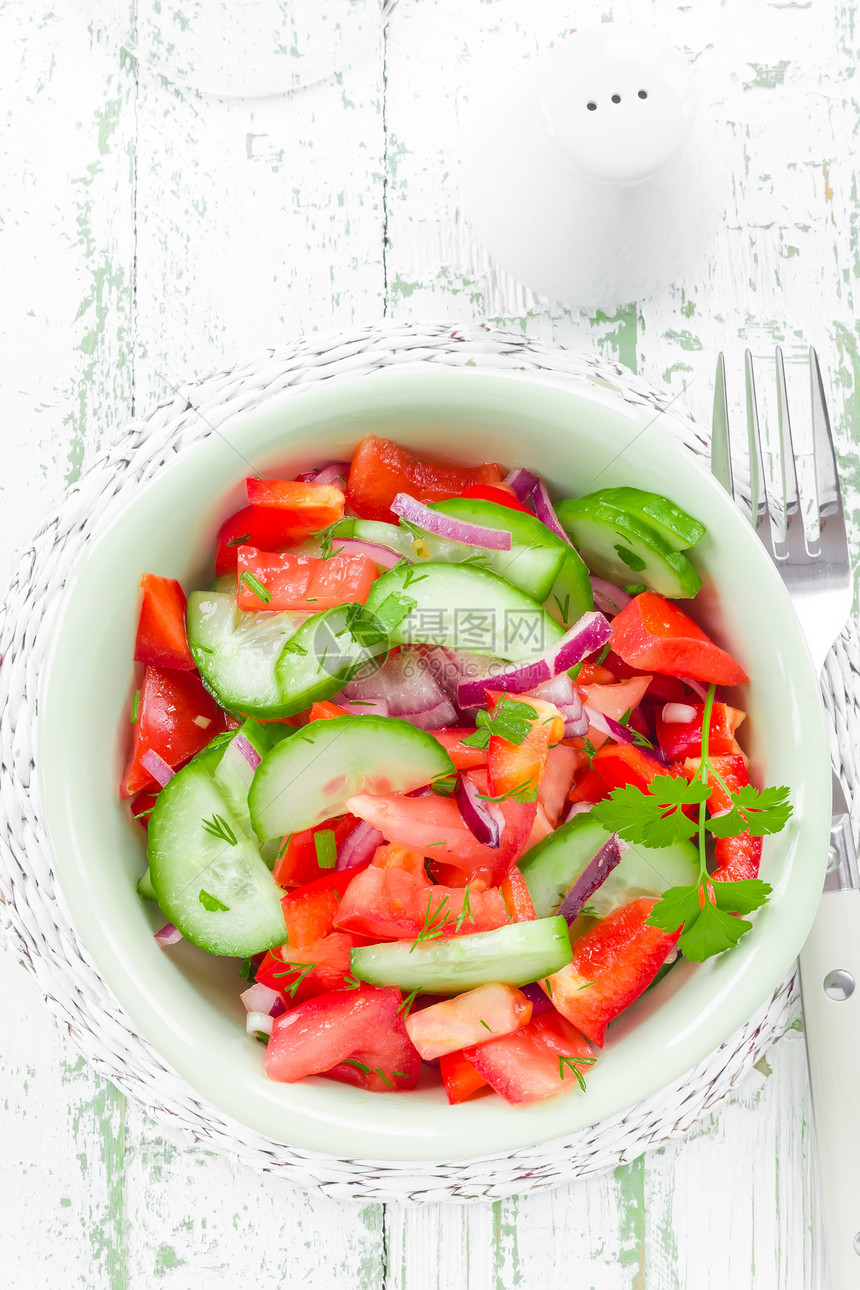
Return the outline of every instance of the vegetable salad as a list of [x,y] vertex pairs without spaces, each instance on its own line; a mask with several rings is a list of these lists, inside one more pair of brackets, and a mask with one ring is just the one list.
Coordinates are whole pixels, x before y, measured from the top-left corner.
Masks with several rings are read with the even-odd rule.
[[771,889],[758,878],[763,836],[783,827],[791,811],[786,788],[755,789],[736,734],[745,717],[733,689],[749,681],[741,664],[707,636],[686,610],[702,583],[689,554],[705,529],[667,498],[628,486],[552,502],[545,483],[525,468],[443,465],[419,459],[394,442],[368,435],[352,458],[290,480],[248,478],[248,504],[221,524],[210,587],[188,594],[173,579],[143,574],[135,657],[143,672],[131,703],[132,747],[120,790],[146,835],[148,867],[137,890],[170,920],[155,937],[165,947],[183,938],[211,954],[236,957],[249,1035],[264,1043],[267,1076],[285,1083],[319,1075],[382,1094],[440,1080],[451,1103],[494,1093],[515,1104],[584,1088],[610,1024],[682,955],[696,962],[735,945]]

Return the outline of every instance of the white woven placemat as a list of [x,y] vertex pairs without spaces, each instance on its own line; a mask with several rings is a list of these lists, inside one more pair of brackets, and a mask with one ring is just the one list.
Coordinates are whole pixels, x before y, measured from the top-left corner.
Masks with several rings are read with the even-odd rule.
[[[224,421],[290,389],[296,394],[340,375],[356,376],[411,361],[548,374],[607,383],[631,403],[653,407],[689,450],[704,453],[707,436],[668,392],[655,389],[625,369],[514,334],[484,328],[382,323],[329,338],[310,336],[212,372],[127,429],[78,482],[23,556],[0,616],[0,892],[5,930],[22,961],[33,973],[48,1004],[95,1067],[146,1108],[174,1135],[227,1153],[258,1169],[271,1170],[302,1188],[342,1198],[407,1202],[492,1200],[551,1187],[617,1166],[691,1128],[699,1118],[718,1109],[771,1043],[787,1029],[796,997],[796,981],[788,977],[754,1018],[686,1076],[629,1111],[562,1139],[481,1160],[413,1165],[342,1159],[283,1146],[222,1115],[163,1063],[156,1051],[136,1032],[79,941],[53,874],[50,849],[42,823],[34,761],[38,680],[59,598],[84,544],[118,506],[177,453],[216,432]],[[856,805],[857,751],[860,746],[860,651],[854,631],[844,634],[829,657],[823,680],[824,700],[832,720],[833,758]]]

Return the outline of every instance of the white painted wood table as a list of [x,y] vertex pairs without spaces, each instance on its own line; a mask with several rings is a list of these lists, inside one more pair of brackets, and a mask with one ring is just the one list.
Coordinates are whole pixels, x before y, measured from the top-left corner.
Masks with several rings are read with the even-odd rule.
[[[706,418],[716,351],[725,348],[737,388],[743,346],[764,358],[779,340],[799,363],[805,341],[815,340],[830,378],[846,483],[856,509],[858,474],[857,174],[852,155],[857,117],[855,4],[836,0],[606,0],[402,0],[353,64],[335,76],[287,96],[226,101],[174,83],[155,66],[192,5],[186,0],[127,0],[123,32],[102,30],[95,0],[0,0],[0,162],[2,177],[0,572],[4,584],[39,515],[129,418],[230,351],[266,346],[303,330],[330,330],[379,317],[481,319],[601,352],[674,387]],[[88,1068],[45,1010],[29,977],[7,951],[1,962],[2,1126],[0,1141],[0,1284],[6,1290],[231,1289],[246,1285],[401,1290],[582,1287],[586,1290],[823,1290],[825,1283],[801,1023],[798,1019],[719,1117],[706,1120],[691,1137],[597,1179],[534,1198],[469,1208],[356,1206],[305,1196],[204,1151],[176,1148],[148,1118]],[[610,18],[655,24],[690,53],[705,102],[712,102],[732,172],[726,224],[708,261],[672,290],[613,313],[569,311],[528,293],[490,265],[458,213],[454,164],[458,119],[472,77],[534,55],[571,27]],[[122,48],[136,33],[145,49],[141,59]]]

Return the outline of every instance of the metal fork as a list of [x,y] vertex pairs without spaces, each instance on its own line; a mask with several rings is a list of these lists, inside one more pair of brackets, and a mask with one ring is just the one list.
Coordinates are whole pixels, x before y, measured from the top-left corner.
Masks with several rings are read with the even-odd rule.
[[[822,899],[811,933],[799,957],[806,1038],[824,1205],[825,1224],[833,1290],[855,1290],[860,1283],[860,1093],[860,911],[860,887],[850,819],[842,785],[834,771],[830,858]],[[812,454],[811,490],[798,489],[798,475],[806,463],[794,449],[782,350],[776,348],[776,385],[779,437],[771,472],[766,472],[760,429],[752,354],[745,353],[747,432],[746,458],[749,464],[749,501],[734,478],[723,355],[718,358],[714,404],[711,469],[750,520],[788,587],[818,672],[851,611],[853,584],[838,473],[821,372],[816,351],[810,347]]]

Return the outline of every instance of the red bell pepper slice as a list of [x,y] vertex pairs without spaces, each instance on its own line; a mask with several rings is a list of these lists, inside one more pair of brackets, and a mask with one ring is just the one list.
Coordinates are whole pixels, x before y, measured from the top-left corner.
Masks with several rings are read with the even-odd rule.
[[570,793],[570,799],[573,803],[580,802],[595,803],[605,800],[609,795],[610,791],[602,778],[594,768],[590,767],[578,776]]
[[[309,613],[319,612],[347,602],[364,603],[378,572],[375,564],[367,555],[335,554],[326,560],[309,556],[261,551],[252,546],[240,546],[237,552],[238,593],[237,604],[241,611],[303,610]],[[256,584],[263,588],[262,596]]]
[[224,715],[195,673],[147,667],[138,694],[137,720],[133,726],[133,747],[123,776],[121,795],[129,798],[144,789],[154,788],[157,782],[141,761],[145,753],[151,749],[174,770],[209,744],[224,728]]
[[282,507],[272,506],[246,506],[231,516],[221,525],[217,536],[216,577],[227,576],[236,572],[238,549],[242,546],[253,546],[264,551],[275,552],[302,541],[322,526],[316,525],[300,513]]
[[460,495],[465,488],[477,484],[495,484],[503,479],[502,467],[494,463],[474,467],[450,466],[430,463],[415,456],[394,442],[369,434],[359,442],[351,463],[347,491],[348,502],[358,516],[365,519],[397,521],[389,506],[398,492],[405,492],[423,501],[437,501]]
[[[711,875],[715,881],[734,881],[758,877],[763,847],[763,839],[746,832],[735,837],[717,838],[714,843],[715,867]],[[716,756],[711,759],[711,766],[720,776],[730,791],[734,792],[751,783],[745,761],[741,754]],[[730,809],[732,799],[712,774],[708,779],[712,790],[707,805],[711,815]],[[698,772],[701,763],[699,758],[687,758],[682,769],[689,780]]]
[[587,1059],[579,1068],[586,1077],[595,1056],[582,1034],[556,1012],[552,1011],[533,1018],[527,1026],[514,1034],[464,1049],[462,1054],[495,1091],[513,1104],[540,1100],[577,1087],[578,1082],[572,1066],[579,1059]]
[[328,1074],[334,1078],[374,1091],[408,1091],[416,1086],[420,1065],[420,1058],[409,1040],[400,1014],[401,994],[396,988],[364,987],[321,994],[298,1005],[275,1019],[265,1056],[266,1075],[271,1079],[291,1083],[312,1074]]
[[[651,681],[648,688],[648,697],[666,702],[689,702],[691,697],[695,699],[695,694],[677,677],[651,673]],[[605,667],[611,671],[617,680],[646,675],[645,670],[632,666],[610,650],[604,660]]]
[[[327,820],[315,827],[292,834],[275,863],[272,876],[277,884],[284,887],[303,886],[317,879],[334,876],[319,867],[315,839],[317,833],[329,829],[334,832],[336,849],[340,848],[350,833],[359,822],[356,817],[349,814]],[[355,870],[346,870],[346,874],[353,874]]]
[[[686,705],[696,709],[696,717],[688,722],[668,723],[663,720],[661,707],[656,716],[656,734],[661,750],[668,761],[682,760],[688,757],[697,757],[701,755],[701,732],[704,703]],[[709,755],[732,754],[735,749],[735,732],[746,716],[745,712],[731,707],[723,703],[714,703],[709,728]]]
[[536,715],[529,717],[530,728],[521,744],[517,745],[495,734],[490,737],[488,752],[488,779],[490,793],[494,796],[516,792],[516,799],[536,801],[539,787],[546,765],[550,745],[564,739],[564,720],[555,705],[527,696],[514,696],[491,690],[486,690],[489,711],[493,713],[502,701],[520,704],[526,713],[530,707]]
[[453,1052],[440,1057],[440,1072],[449,1104],[454,1105],[465,1101],[481,1088],[486,1087],[487,1082],[470,1061],[460,1052]]
[[460,771],[485,766],[487,762],[488,750],[464,745],[462,740],[475,733],[475,727],[471,728],[444,728],[428,731],[446,750],[453,763],[456,770]]
[[339,521],[344,515],[344,492],[334,485],[323,485],[310,482],[275,480],[250,477],[245,480],[249,505],[256,507],[281,509],[293,516],[295,522],[304,525],[306,532],[317,531]]
[[500,885],[500,892],[506,908],[513,922],[536,921],[537,915],[531,899],[526,881],[517,865],[514,866]]
[[534,514],[527,506],[520,502],[511,490],[504,486],[482,485],[473,485],[466,488],[460,493],[461,497],[488,501],[528,515]]
[[140,579],[142,598],[135,643],[134,660],[150,666],[189,671],[195,670],[195,664],[188,645],[186,627],[186,597],[178,581],[145,572]]
[[642,750],[633,744],[608,744],[595,755],[592,762],[593,769],[609,792],[632,784],[646,792],[651,781],[656,775],[672,773],[669,769],[653,759],[646,756]]
[[748,682],[748,675],[732,656],[715,645],[701,628],[679,608],[653,591],[646,591],[635,597],[613,620],[613,649],[625,661],[640,668],[681,677],[690,677],[701,682],[727,686]]
[[573,961],[550,977],[545,988],[555,1007],[595,1045],[602,1048],[607,1025],[637,998],[653,980],[679,938],[681,929],[669,934],[646,922],[657,901],[644,896],[616,909],[573,944]]

